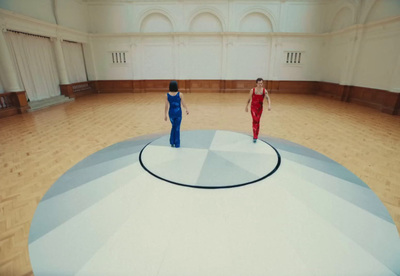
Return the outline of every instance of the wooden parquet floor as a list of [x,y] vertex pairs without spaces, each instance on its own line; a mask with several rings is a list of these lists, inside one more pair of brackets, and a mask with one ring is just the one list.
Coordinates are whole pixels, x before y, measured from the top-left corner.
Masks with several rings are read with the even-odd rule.
[[[171,123],[164,121],[164,95],[157,93],[145,94],[112,94],[90,95],[79,98],[72,102],[38,111],[21,115],[0,119],[0,276],[23,275],[32,275],[28,249],[28,236],[31,221],[38,203],[54,182],[64,173],[81,160],[101,149],[132,137],[154,133],[169,132]],[[272,111],[265,110],[261,122],[261,134],[286,139],[317,151],[340,163],[361,178],[375,192],[385,205],[400,231],[400,116],[391,116],[369,108],[311,95],[284,95],[272,94],[271,98],[272,102]],[[185,94],[190,113],[188,116],[184,116],[181,129],[222,129],[251,133],[251,115],[244,111],[248,94],[205,94]]]

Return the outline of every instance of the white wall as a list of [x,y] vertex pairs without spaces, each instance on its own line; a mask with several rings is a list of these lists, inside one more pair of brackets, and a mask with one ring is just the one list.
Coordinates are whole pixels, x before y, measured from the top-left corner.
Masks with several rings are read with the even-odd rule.
[[326,12],[326,5],[321,2],[309,1],[286,1],[284,5],[284,13],[282,14],[284,25],[281,30],[282,32],[303,33],[322,33],[324,29],[324,24],[323,24]]
[[[256,5],[246,2],[224,1],[201,3],[197,2],[171,1],[170,2],[148,3],[139,2],[129,3],[89,3],[90,25],[91,31],[95,34],[92,39],[97,79],[252,79],[259,76],[268,79],[281,79],[312,80],[321,78],[317,67],[319,58],[321,24],[325,11],[325,6],[319,2],[309,4],[268,1],[255,1]],[[110,64],[110,52],[119,50],[118,37],[125,37],[128,44],[125,48],[129,53],[129,65],[123,66]],[[295,66],[284,66],[282,52],[288,49],[304,51],[304,64]],[[306,33],[306,38],[295,35],[292,39],[286,33],[300,33]],[[280,33],[284,35],[279,45],[275,41]],[[286,20],[279,20],[283,16]]]
[[56,23],[55,14],[54,16],[53,8],[54,8],[52,0],[36,0],[32,1],[22,0],[0,0],[0,8],[8,10],[37,19],[50,23]]
[[[382,78],[383,72],[399,70],[396,57],[396,38],[389,38],[397,28],[387,33],[386,27],[379,32],[386,38],[375,41],[368,39],[368,29],[364,33],[363,42],[355,42],[355,36],[365,28],[365,23],[376,22],[400,14],[399,2],[374,0],[357,2],[346,0],[332,1],[255,1],[251,3],[244,1],[220,1],[200,3],[194,1],[138,2],[98,3],[89,1],[90,28],[96,35],[93,39],[97,74],[96,79],[172,79],[253,79],[256,75],[272,80],[307,80],[324,81],[352,85],[370,86],[394,91],[393,86],[397,86],[397,78],[386,75]],[[130,40],[129,52],[131,58],[124,70],[117,66],[109,66],[103,60],[118,45],[105,41],[115,41],[115,32]],[[285,51],[302,51],[302,64],[285,64]],[[382,52],[384,56],[379,61],[369,58],[373,50]],[[369,63],[374,63],[378,67],[372,68]]]
[[386,18],[397,16],[399,16],[400,5],[400,1],[398,0],[379,0],[377,1],[369,1],[373,3],[372,4],[364,22],[367,23],[379,21]]
[[55,24],[86,32],[88,31],[87,23],[88,11],[88,5],[79,0],[0,0],[0,8],[43,21],[48,23]]
[[131,65],[132,67],[132,62],[129,56],[128,59],[128,63],[124,64],[112,64],[112,58],[111,53],[114,51],[121,51],[130,52],[130,39],[122,37],[116,37],[112,39],[102,39],[92,40],[92,46],[93,56],[95,59],[95,66],[97,75],[97,79],[105,80],[110,79],[120,80],[131,79],[133,75]]
[[[38,33],[84,43],[84,50],[89,80],[149,79],[253,79],[258,76],[272,80],[307,80],[324,81],[350,85],[366,86],[399,92],[400,80],[397,76],[400,71],[399,40],[400,0],[373,0],[363,1],[341,0],[330,1],[320,0],[290,0],[284,1],[262,0],[247,1],[243,0],[195,1],[178,0],[164,1],[123,0],[119,1],[105,0],[36,0],[26,6],[27,0],[1,0],[0,7],[16,11],[18,15],[7,17],[2,24],[23,31]],[[285,51],[302,51],[302,61],[301,65],[285,63]],[[112,51],[125,51],[127,59],[127,64],[112,64],[111,55]],[[26,19],[18,14],[24,14],[51,23],[43,24]],[[54,25],[55,18],[63,27]],[[71,29],[78,29],[84,32],[75,32]]]
[[[302,80],[317,81],[321,80],[321,70],[320,66],[322,58],[321,48],[322,42],[322,37],[305,36],[301,37],[285,36],[280,39],[278,50],[275,56],[276,62],[274,70],[273,80]],[[298,51],[302,52],[301,64],[285,64],[286,58],[285,51]]]
[[[265,17],[269,18],[269,22],[273,24],[274,32],[305,33],[323,33],[325,16],[328,2],[320,0],[301,1],[297,0],[287,1],[264,1],[260,0],[250,1],[181,1],[177,0],[153,2],[137,1],[120,1],[116,2],[110,1],[89,1],[90,27],[90,33],[127,33],[140,32],[143,19],[151,13],[161,13],[172,22],[175,32],[185,32],[190,31],[193,24],[197,30],[208,32],[209,25],[214,23],[207,20],[207,16],[213,21],[213,17],[217,18],[223,32],[241,32],[244,24],[247,32],[251,26],[252,31],[265,31],[264,24]],[[196,22],[198,14],[204,17]],[[163,28],[159,24],[158,29]],[[249,14],[252,18],[248,19]]]
[[346,85],[347,76],[345,75],[349,74],[348,69],[352,53],[351,53],[354,40],[354,32],[349,32],[344,34],[335,36],[327,36],[322,43],[321,57],[320,62],[320,67],[322,75],[322,81],[341,84]]
[[[343,1],[335,6],[328,22],[332,32],[325,37],[323,45],[323,55],[324,57],[319,66],[322,70],[322,80],[328,82],[338,83],[346,85],[351,85],[381,89],[400,93],[400,1],[385,1],[379,0],[366,2],[357,11],[357,7],[353,7],[347,2]],[[352,26],[339,30],[335,27],[342,22],[346,25],[350,22],[358,22],[363,24],[352,24]]]
[[380,25],[365,29],[363,34],[358,52],[357,62],[354,71],[354,76],[352,82],[353,85],[367,87],[378,88],[386,90],[396,90],[400,93],[400,86],[399,84],[400,74],[394,76],[393,72],[398,71],[398,61],[400,57],[400,21],[396,24]]
[[273,62],[270,58],[271,44],[271,37],[263,37],[249,36],[247,37],[240,37],[228,44],[228,53],[225,79],[254,79],[258,76],[261,76],[266,79],[269,73],[270,63]]
[[131,6],[127,4],[122,4],[116,3],[111,5],[101,4],[90,5],[88,9],[89,11],[89,33],[123,33],[132,32],[130,27],[133,19],[130,12]]
[[89,28],[88,27],[88,19],[89,15],[88,10],[88,6],[80,1],[76,0],[56,0],[55,13],[59,25],[66,27],[84,32],[88,32]]

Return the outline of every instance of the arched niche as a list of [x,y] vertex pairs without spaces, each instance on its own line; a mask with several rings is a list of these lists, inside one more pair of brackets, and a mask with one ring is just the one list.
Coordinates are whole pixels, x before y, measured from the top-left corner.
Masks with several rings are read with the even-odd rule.
[[159,12],[154,12],[145,16],[142,21],[140,27],[140,31],[143,32],[147,33],[156,32],[173,32],[174,30],[173,25],[170,19],[165,15]]
[[382,20],[389,17],[398,16],[400,13],[400,1],[398,0],[387,0],[383,1],[383,0],[380,1],[376,0],[372,7],[371,8],[366,18],[365,23],[367,23]]
[[189,30],[192,32],[223,32],[223,27],[221,21],[217,16],[210,12],[202,12],[194,16],[189,25]]
[[352,10],[348,7],[343,7],[335,15],[331,25],[331,31],[337,31],[353,25],[354,19],[354,14]]
[[270,19],[265,15],[259,12],[251,12],[243,17],[243,18],[240,22],[239,30],[242,32],[273,32],[273,26]]

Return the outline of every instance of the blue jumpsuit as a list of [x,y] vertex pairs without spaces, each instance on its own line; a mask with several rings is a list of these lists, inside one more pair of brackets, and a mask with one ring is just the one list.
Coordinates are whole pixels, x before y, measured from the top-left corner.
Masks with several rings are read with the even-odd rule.
[[174,96],[172,96],[168,93],[167,95],[169,103],[169,117],[172,124],[172,127],[170,137],[170,143],[171,145],[176,147],[180,147],[180,127],[182,118],[181,99],[178,91],[178,93]]

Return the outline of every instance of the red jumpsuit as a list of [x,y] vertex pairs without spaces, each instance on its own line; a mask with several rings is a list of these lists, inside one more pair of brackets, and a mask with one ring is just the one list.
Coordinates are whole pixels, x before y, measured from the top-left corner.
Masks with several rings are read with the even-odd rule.
[[263,103],[265,95],[265,88],[263,88],[263,92],[261,95],[255,94],[255,88],[253,88],[253,91],[251,105],[251,113],[253,120],[253,137],[254,139],[258,139],[260,120],[262,114],[263,108]]

